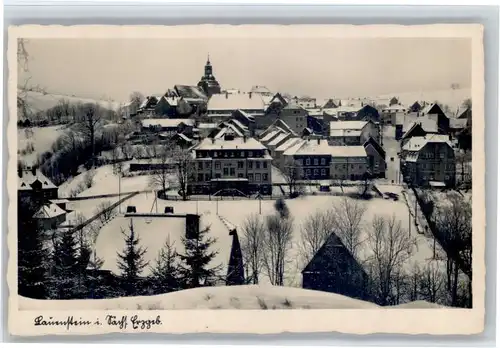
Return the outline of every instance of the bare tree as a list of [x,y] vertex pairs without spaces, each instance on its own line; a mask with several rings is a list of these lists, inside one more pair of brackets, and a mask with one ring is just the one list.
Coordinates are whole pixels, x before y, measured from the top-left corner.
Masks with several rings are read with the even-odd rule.
[[95,172],[94,170],[90,170],[86,172],[83,177],[83,181],[86,188],[90,188],[92,187],[94,183]]
[[[449,193],[445,202],[438,208],[435,215],[437,233],[443,247],[447,254],[447,288],[451,293],[452,298],[451,303],[454,307],[458,302],[458,281],[460,268],[468,277],[470,283],[472,279],[472,202],[469,200],[464,200],[459,194],[453,193]],[[472,291],[471,286],[468,291]]]
[[101,124],[102,112],[100,106],[96,104],[87,103],[81,106],[80,115],[80,119],[77,127],[88,140],[90,143],[92,151],[92,157],[95,158],[95,142],[96,136],[98,132],[101,128]]
[[163,150],[159,158],[159,163],[160,167],[151,174],[150,179],[150,186],[154,188],[156,187],[160,187],[163,193],[166,194],[167,188],[169,186],[170,176],[170,171],[168,167],[169,159],[169,153],[167,150]]
[[112,205],[111,201],[106,201],[101,203],[100,203],[96,209],[95,214],[100,214],[99,216],[99,220],[100,220],[103,225],[113,219],[116,215],[116,207],[112,209]]
[[188,184],[194,179],[195,169],[193,155],[190,151],[177,147],[172,150],[171,156],[172,160],[172,165],[174,169],[174,177],[179,186],[179,192],[183,200],[187,200],[188,196]]
[[465,99],[462,103],[462,106],[469,108],[472,108],[472,99],[470,98]]
[[436,303],[447,304],[447,302],[444,290],[445,288],[445,274],[441,269],[439,263],[435,260],[431,260],[423,269],[420,275],[420,291],[422,298],[429,302]]
[[371,259],[367,260],[370,266],[371,273],[371,278],[374,283],[373,290],[379,304],[384,305],[394,303],[398,295],[396,290],[397,280],[402,272],[402,266],[411,256],[415,242],[413,238],[401,227],[401,222],[396,220],[395,215],[391,218],[384,216],[374,216],[372,223],[372,227],[368,232],[368,244],[372,253]]
[[302,226],[301,232],[301,236],[298,247],[301,258],[303,268],[314,256],[326,241],[330,235],[336,231],[336,227],[337,225],[333,214],[328,210],[320,210],[309,215],[305,220]]
[[284,177],[285,181],[289,188],[289,194],[291,197],[295,195],[297,191],[297,183],[300,178],[300,168],[296,161],[292,157],[288,157],[279,164],[278,168],[283,177]]
[[363,227],[362,225],[363,217],[366,211],[365,207],[361,202],[344,197],[340,205],[333,206],[331,216],[332,214],[336,228],[337,234],[351,254],[355,257],[357,256],[358,248],[363,241],[361,238]]
[[264,239],[266,230],[266,226],[262,218],[257,214],[252,214],[244,221],[242,229],[243,234],[241,243],[241,247],[243,256],[243,260],[246,268],[245,273],[249,276],[249,280],[254,284],[258,284],[259,280],[259,275],[262,268],[262,256],[264,243]]
[[289,260],[289,253],[292,246],[293,218],[287,213],[287,209],[278,210],[279,206],[277,203],[276,205],[277,210],[275,214],[266,217],[266,225],[264,241],[263,264],[271,282],[271,284],[280,286],[284,285],[285,266]]

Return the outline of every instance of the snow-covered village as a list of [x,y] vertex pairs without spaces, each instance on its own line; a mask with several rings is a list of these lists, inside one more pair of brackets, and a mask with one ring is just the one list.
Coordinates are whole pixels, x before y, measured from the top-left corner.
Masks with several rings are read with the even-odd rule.
[[[101,59],[89,47],[85,59],[76,60],[78,48],[72,46],[57,58],[50,56],[52,42],[18,41],[19,76],[17,101],[18,287],[20,308],[35,309],[64,300],[64,309],[286,309],[373,308],[381,306],[415,308],[472,307],[472,103],[469,76],[454,79],[456,67],[447,59],[433,71],[430,60],[420,73],[410,54],[394,55],[387,49],[380,49],[383,63],[349,59],[348,53],[337,53],[338,63],[358,67],[345,72],[341,66],[318,73],[313,60],[277,54],[276,61],[268,60],[269,69],[259,72],[266,54],[250,48],[232,59],[226,50],[198,44],[190,51],[179,49],[179,63],[157,65],[161,59],[140,62],[117,52],[98,72],[103,80],[88,84],[82,68]],[[113,95],[110,73],[116,68],[122,78],[113,82],[122,89]],[[363,76],[383,67],[393,69],[377,81],[371,75]],[[119,63],[126,60],[137,69],[128,76]],[[396,72],[396,59],[407,59],[404,74]],[[428,75],[443,80],[423,86]],[[134,52],[146,50],[144,43],[134,43]],[[402,51],[421,53],[417,44]],[[319,80],[336,80],[343,79],[331,87]],[[408,85],[397,85],[408,77]],[[50,74],[60,75],[54,83]]]

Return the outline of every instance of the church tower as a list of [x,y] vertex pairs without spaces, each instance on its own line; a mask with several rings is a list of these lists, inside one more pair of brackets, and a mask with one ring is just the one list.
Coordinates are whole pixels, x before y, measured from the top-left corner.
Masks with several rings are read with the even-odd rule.
[[206,95],[209,97],[214,94],[221,94],[221,88],[218,81],[216,79],[213,74],[213,68],[208,55],[207,60],[205,65],[204,74],[198,84],[198,87],[202,88]]

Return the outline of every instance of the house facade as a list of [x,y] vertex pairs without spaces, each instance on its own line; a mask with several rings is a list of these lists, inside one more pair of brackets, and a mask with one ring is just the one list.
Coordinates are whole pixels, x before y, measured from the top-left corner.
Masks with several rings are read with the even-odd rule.
[[293,103],[289,103],[281,110],[279,118],[289,126],[294,132],[298,134],[302,134],[302,132],[307,126],[307,119],[308,113],[304,108],[297,104]]
[[337,121],[330,123],[330,130],[328,140],[330,145],[335,145],[340,146],[344,145],[351,146],[362,145],[371,137],[375,139],[379,139],[379,131],[378,126],[371,121]]
[[41,204],[50,200],[58,198],[58,187],[51,182],[48,178],[35,168],[22,170],[18,170],[18,197],[22,199],[26,198],[39,201]]
[[422,137],[413,137],[403,146],[401,154],[401,172],[403,175],[403,180],[408,184],[416,186],[454,187],[456,183],[456,163],[454,150],[447,136],[439,135],[431,135]]
[[370,137],[363,145],[365,149],[368,158],[368,162],[367,167],[368,171],[372,177],[385,178],[386,174],[387,167],[386,160],[386,153],[384,149],[380,146],[376,140]]
[[194,149],[195,174],[193,180],[188,189],[192,193],[196,193],[213,194],[221,190],[238,190],[245,194],[259,191],[264,194],[270,194],[272,181],[271,178],[271,163],[272,159],[267,152],[267,148],[254,138],[240,137],[235,138],[229,135],[219,139],[205,139],[199,144]]

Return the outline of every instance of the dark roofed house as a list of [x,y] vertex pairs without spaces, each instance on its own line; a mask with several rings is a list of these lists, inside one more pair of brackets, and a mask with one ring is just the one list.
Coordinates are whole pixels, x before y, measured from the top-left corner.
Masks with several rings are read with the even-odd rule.
[[368,169],[373,177],[385,178],[385,174],[387,166],[386,163],[386,152],[378,142],[374,138],[370,137],[363,145],[366,151],[368,158]]
[[377,109],[370,105],[365,105],[357,112],[356,117],[357,120],[362,120],[366,121],[370,120],[375,123],[379,123],[380,121],[380,115]]
[[314,256],[302,272],[303,279],[302,284],[303,288],[308,289],[335,293],[363,300],[373,300],[369,288],[369,277],[363,268],[345,246],[336,234],[333,232],[327,240]]
[[434,103],[429,105],[428,105],[421,111],[421,115],[433,119],[437,122],[439,132],[448,133],[449,129],[449,119],[438,104]]
[[35,168],[30,169],[22,170],[18,170],[18,198],[27,198],[39,200],[42,203],[44,203],[51,199],[58,199],[58,190],[57,186],[52,183],[48,178]]

